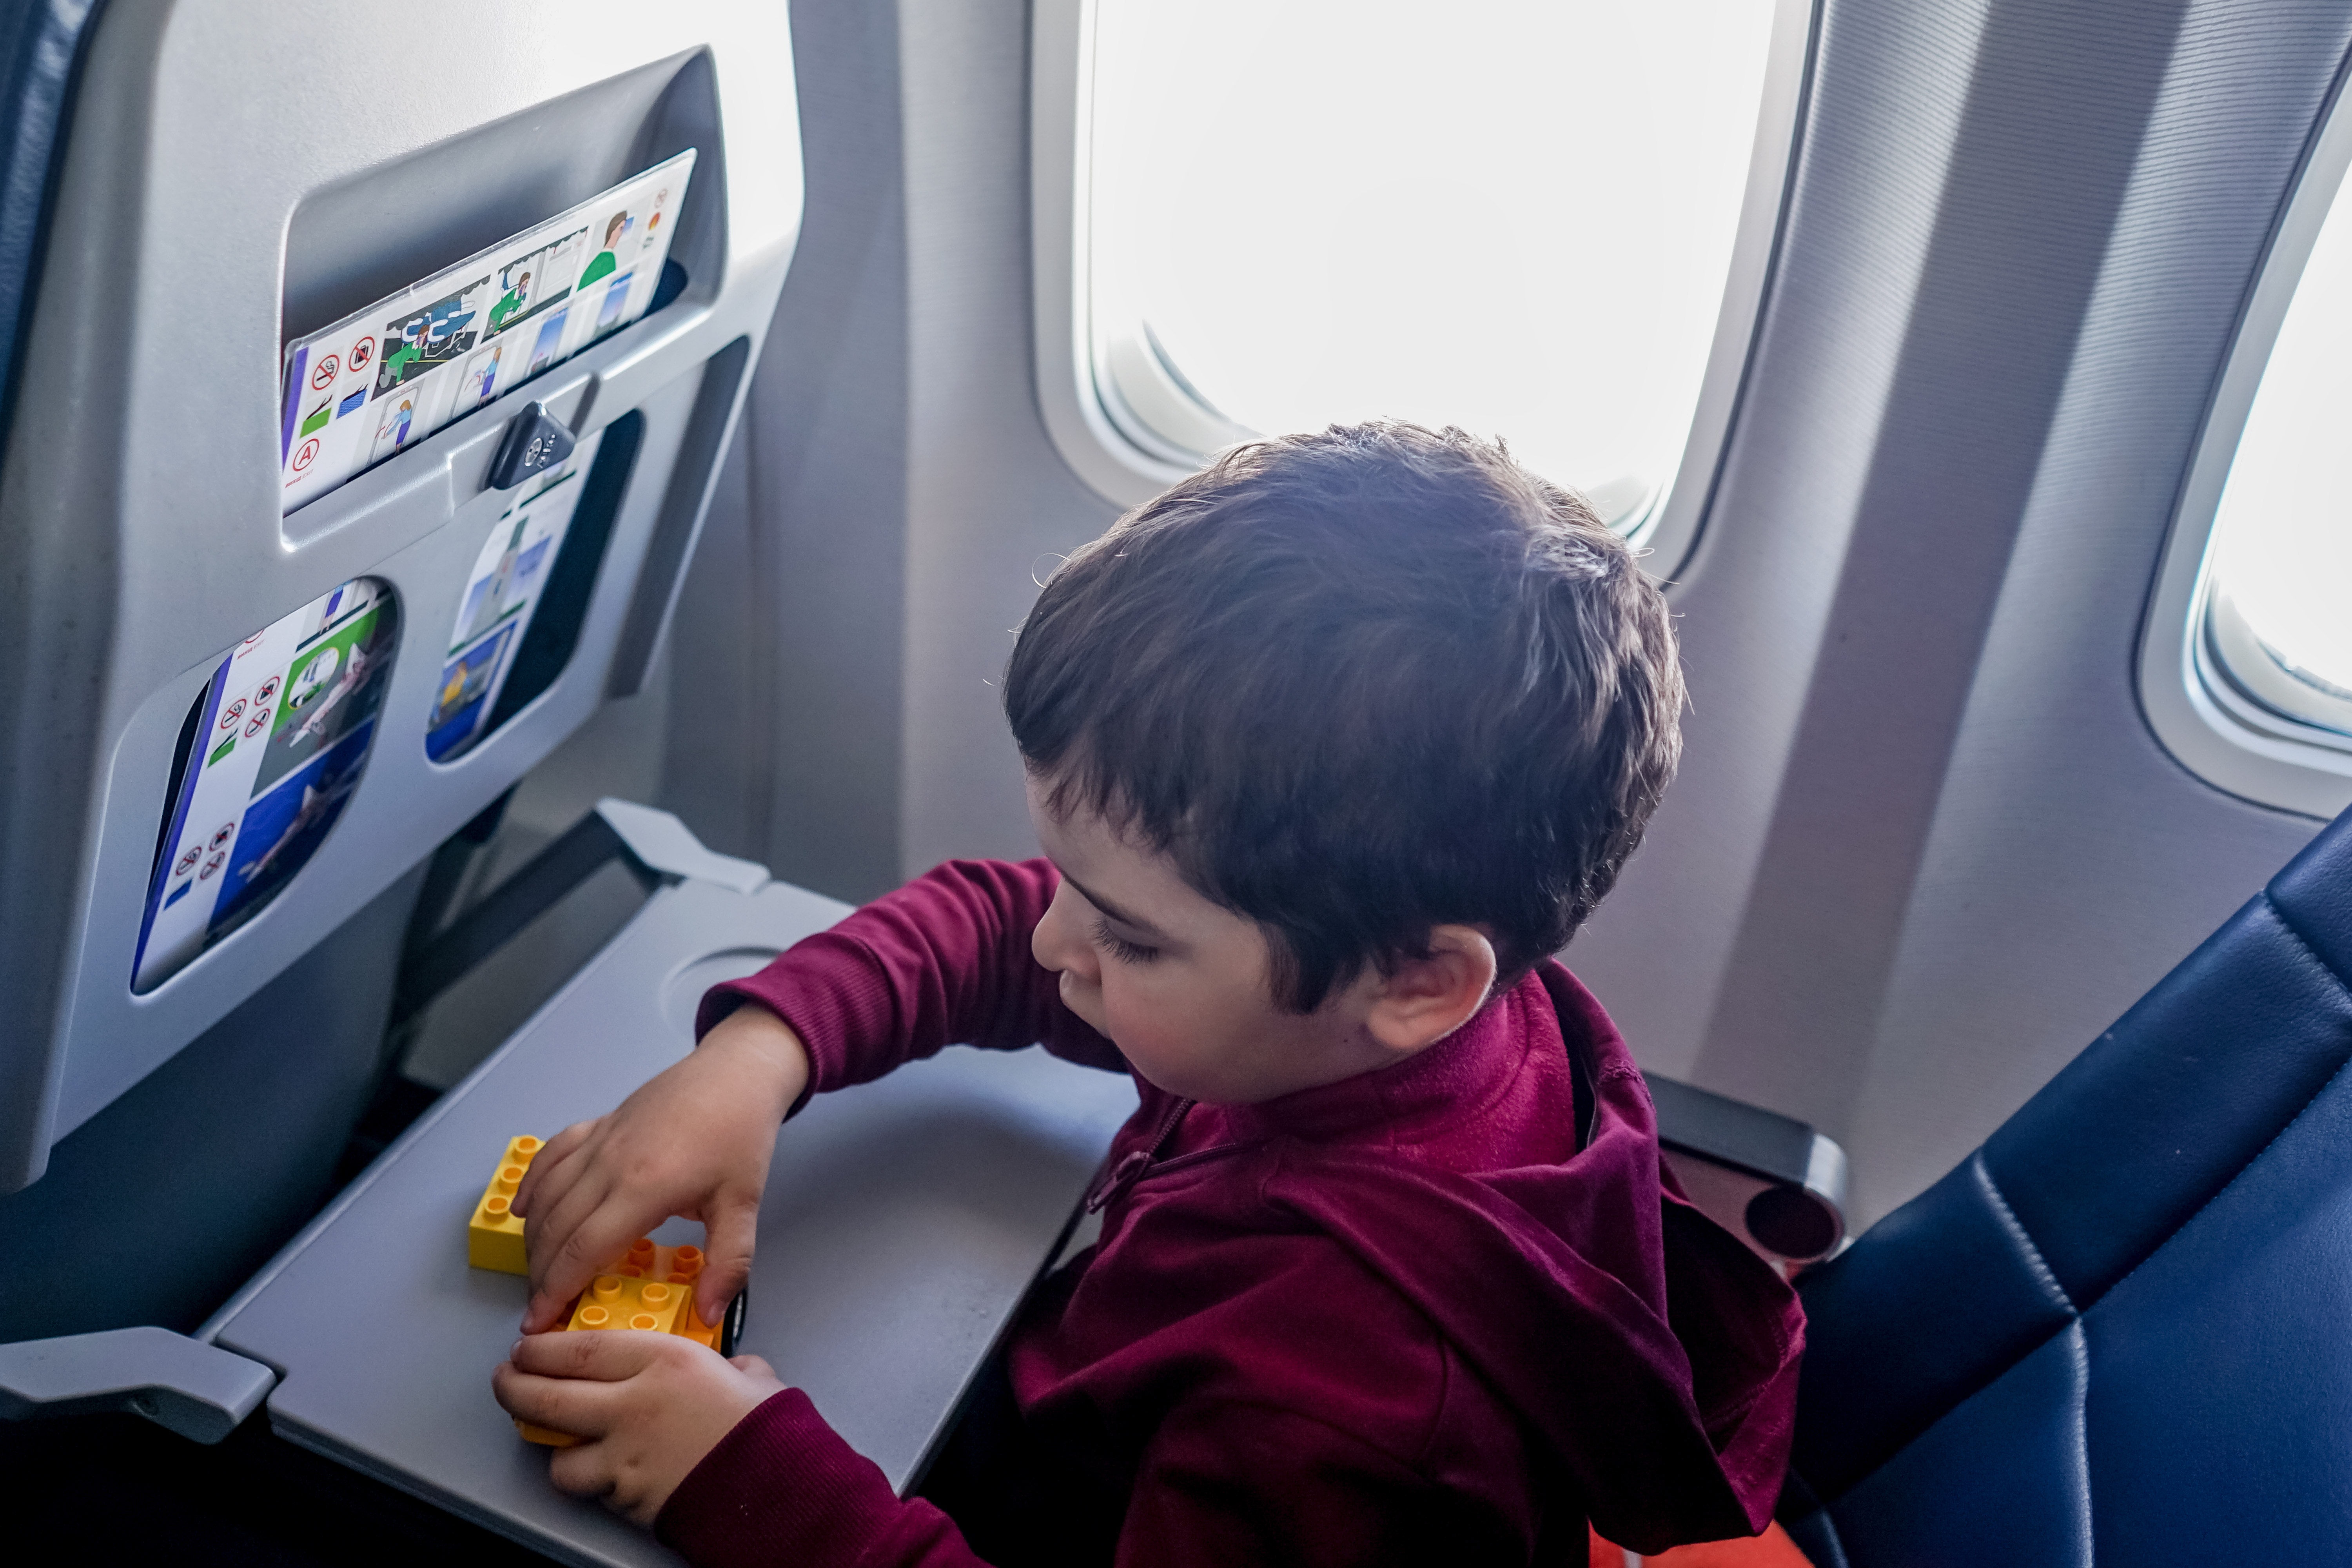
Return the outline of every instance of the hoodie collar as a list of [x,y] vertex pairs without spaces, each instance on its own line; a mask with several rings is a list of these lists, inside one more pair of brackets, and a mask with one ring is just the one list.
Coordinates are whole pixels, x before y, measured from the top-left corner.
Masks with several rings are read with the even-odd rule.
[[1298,1091],[1260,1104],[1220,1107],[1230,1134],[1244,1142],[1287,1134],[1313,1142],[1349,1142],[1371,1132],[1382,1145],[1419,1142],[1455,1124],[1486,1114],[1510,1089],[1532,1050],[1559,1047],[1562,1037],[1558,1012],[1538,976],[1532,973],[1486,1005],[1451,1035],[1395,1066]]

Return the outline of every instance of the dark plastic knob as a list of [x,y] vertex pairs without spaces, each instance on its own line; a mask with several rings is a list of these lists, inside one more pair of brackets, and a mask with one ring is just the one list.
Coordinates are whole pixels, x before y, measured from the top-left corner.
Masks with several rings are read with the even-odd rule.
[[1843,1237],[1843,1224],[1836,1210],[1811,1190],[1793,1184],[1782,1184],[1762,1189],[1751,1198],[1745,1210],[1746,1224],[1751,1237],[1768,1250],[1792,1260],[1809,1261],[1824,1256],[1835,1247]]
[[573,452],[577,437],[539,401],[531,401],[512,420],[488,472],[490,488],[503,490],[514,488],[527,479],[561,463]]

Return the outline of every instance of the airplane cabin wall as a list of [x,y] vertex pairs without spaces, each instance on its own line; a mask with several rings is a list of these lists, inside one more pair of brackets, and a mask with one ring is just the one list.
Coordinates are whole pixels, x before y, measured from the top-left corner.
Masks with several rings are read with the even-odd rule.
[[910,876],[949,857],[1035,855],[1017,755],[1002,713],[999,678],[1013,650],[1014,635],[1056,559],[1100,533],[1121,510],[1084,486],[1055,454],[1037,405],[1032,310],[1027,6],[1020,0],[901,0],[908,140],[911,376],[907,756],[900,866]]
[[2230,797],[2188,773],[2157,744],[2133,684],[2143,615],[2186,466],[2248,287],[2347,45],[2347,5],[1831,3],[1824,15],[1810,117],[1773,294],[1706,542],[1677,597],[1692,677],[1688,763],[1622,891],[1572,958],[1617,1012],[1647,1063],[1809,1120],[1849,1146],[1856,1223],[1866,1224],[1941,1175],[2255,889],[2319,825]]
[[801,0],[791,11],[800,86],[807,199],[801,240],[684,588],[672,635],[677,699],[671,704],[663,799],[713,848],[767,863],[777,876],[849,900],[870,897],[896,880],[905,547],[906,246],[895,6]]
[[1054,453],[1036,408],[1031,357],[1027,137],[1027,14],[1022,0],[906,0],[897,6],[800,0],[793,6],[809,193],[801,247],[681,607],[666,798],[714,847],[765,860],[778,875],[844,899],[867,899],[950,856],[1035,854],[995,683],[1050,558],[1099,533],[1118,510],[1084,487]]
[[[2222,795],[2172,762],[2141,718],[2134,684],[2141,618],[2189,450],[2268,233],[2346,49],[2352,0],[2190,0],[2050,7],[2020,0],[1828,0],[1778,258],[1705,533],[1673,587],[1693,690],[1685,769],[1621,887],[1567,956],[1617,1015],[1644,1065],[1805,1118],[1848,1144],[1864,1224],[1941,1174],[2251,893],[2317,826]],[[803,243],[678,620],[667,796],[712,844],[841,898],[867,898],[945,857],[1033,852],[993,681],[1051,556],[1097,533],[1116,513],[1055,457],[1036,409],[1030,290],[1026,7],[1017,0],[801,1],[793,6],[810,186]]]

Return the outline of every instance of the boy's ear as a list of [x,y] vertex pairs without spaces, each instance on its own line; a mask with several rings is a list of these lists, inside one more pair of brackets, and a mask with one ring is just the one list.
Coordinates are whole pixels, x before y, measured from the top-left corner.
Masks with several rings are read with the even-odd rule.
[[1393,972],[1381,978],[1364,1024],[1378,1044],[1399,1055],[1411,1054],[1445,1037],[1469,1019],[1486,1001],[1497,973],[1497,961],[1490,939],[1474,926],[1447,924],[1431,930],[1426,955],[1402,961]]

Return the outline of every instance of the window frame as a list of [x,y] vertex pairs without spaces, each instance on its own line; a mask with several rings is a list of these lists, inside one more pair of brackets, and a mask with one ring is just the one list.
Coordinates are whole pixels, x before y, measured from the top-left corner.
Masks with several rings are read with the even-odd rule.
[[[1035,0],[1032,14],[1031,144],[1034,364],[1040,412],[1055,449],[1088,489],[1121,509],[1135,505],[1197,469],[1197,465],[1130,407],[1132,398],[1160,404],[1204,437],[1235,430],[1131,332],[1106,339],[1093,319],[1089,241],[1095,0]],[[1817,34],[1818,0],[1774,0],[1769,50],[1738,223],[1706,366],[1680,460],[1662,506],[1654,499],[1622,527],[1649,552],[1645,564],[1654,576],[1670,577],[1687,561],[1706,511],[1745,376],[1781,230]]]
[[2324,224],[2352,167],[2352,122],[2339,82],[2278,217],[2242,314],[2176,502],[2143,631],[2137,673],[2143,714],[2164,748],[2191,773],[2221,790],[2266,806],[2326,820],[2352,806],[2352,703],[2341,702],[2336,727],[2294,714],[2338,714],[2338,700],[2304,684],[2268,657],[2217,578],[2214,544],[2219,504],[2268,363]]

